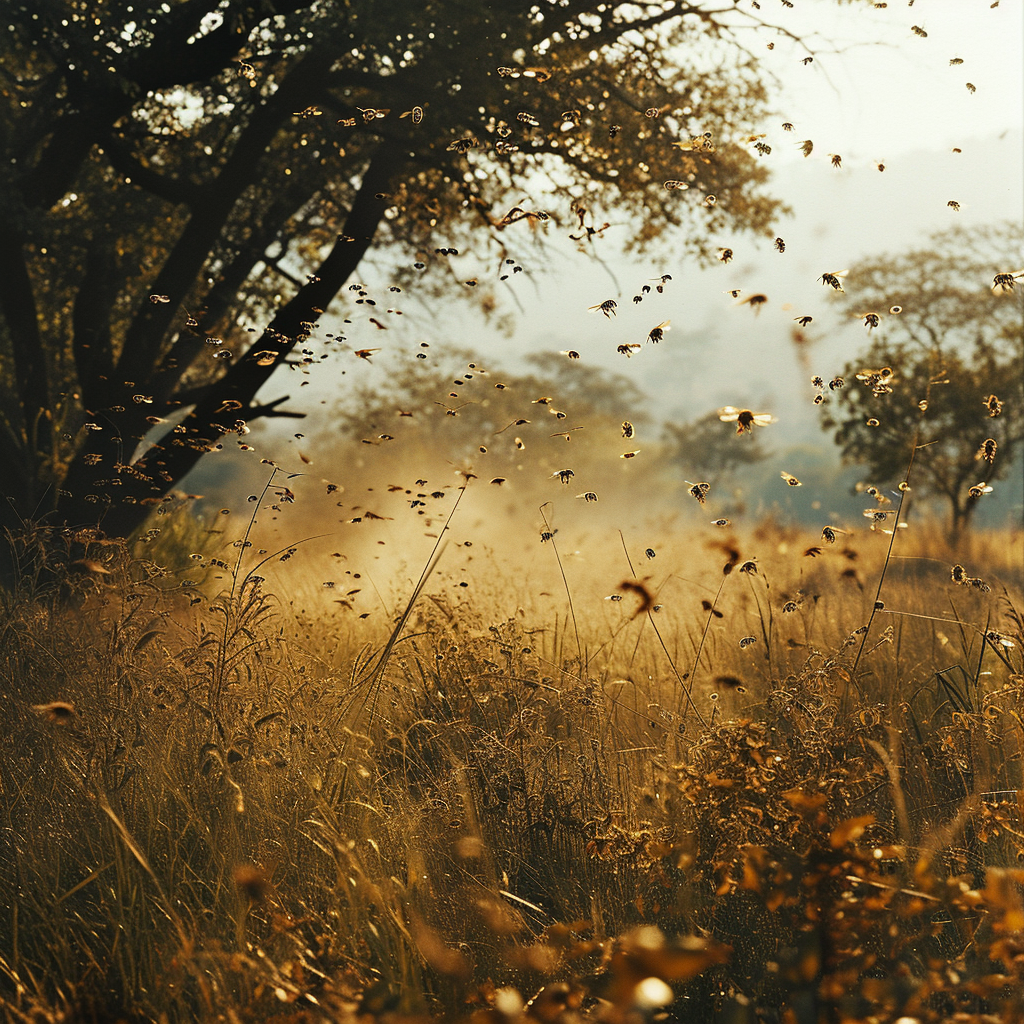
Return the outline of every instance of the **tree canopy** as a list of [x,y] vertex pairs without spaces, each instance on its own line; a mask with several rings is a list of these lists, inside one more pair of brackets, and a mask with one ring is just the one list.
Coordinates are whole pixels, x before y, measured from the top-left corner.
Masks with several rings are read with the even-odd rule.
[[856,285],[857,316],[878,333],[860,359],[847,365],[843,373],[846,386],[839,393],[838,410],[826,404],[825,428],[833,428],[845,460],[868,465],[877,485],[904,479],[915,446],[912,486],[923,495],[933,495],[948,503],[952,536],[967,528],[988,487],[1005,477],[1024,441],[1024,297],[1011,275],[1006,283],[995,282],[992,269],[1020,265],[1022,241],[1019,225],[1006,224],[968,232],[957,230],[934,235],[928,248],[868,261],[850,271],[851,291]]
[[642,248],[670,231],[671,248],[704,257],[708,232],[724,227],[767,232],[777,204],[763,192],[767,176],[750,136],[768,102],[748,33],[765,23],[726,4],[566,2],[479,4],[304,0],[115,0],[105,3],[20,1],[5,6],[0,89],[3,158],[0,182],[0,346],[2,525],[10,530],[24,517],[46,517],[55,525],[95,524],[120,537],[136,529],[206,452],[233,443],[260,417],[302,414],[256,396],[277,369],[318,363],[310,341],[317,322],[372,248],[401,243],[406,279],[419,273],[440,288],[453,284],[445,253],[468,244],[500,261],[510,235],[559,227],[588,240],[617,210],[641,214],[632,244]]

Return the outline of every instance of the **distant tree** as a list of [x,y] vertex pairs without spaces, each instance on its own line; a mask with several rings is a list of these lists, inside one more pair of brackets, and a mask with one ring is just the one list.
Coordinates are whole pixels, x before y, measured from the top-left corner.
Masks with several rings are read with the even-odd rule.
[[1006,225],[969,232],[951,231],[933,236],[929,248],[870,261],[851,269],[842,301],[862,319],[873,313],[879,317],[878,333],[860,361],[848,364],[843,373],[846,384],[835,405],[825,405],[824,428],[833,430],[845,460],[866,465],[878,484],[902,480],[906,472],[913,446],[917,445],[912,478],[913,490],[948,502],[950,535],[955,540],[968,526],[985,492],[976,485],[991,485],[1005,476],[1024,443],[1024,291],[1010,282],[1002,286],[992,284],[997,273],[1010,273],[1023,262],[1020,226]]
[[[503,267],[508,245],[553,227],[586,240],[600,233],[609,210],[635,216],[634,246],[644,248],[670,229],[672,248],[704,255],[709,232],[737,229],[768,231],[776,204],[760,190],[767,176],[748,133],[760,127],[768,93],[739,26],[764,26],[762,19],[720,2],[611,4],[598,0],[487,3],[330,0],[12,0],[4,5],[0,62],[0,433],[1,527],[12,528],[23,517],[42,516],[55,525],[101,524],[110,535],[128,535],[203,456],[260,417],[295,415],[256,395],[278,367],[319,361],[310,346],[313,327],[374,246],[405,244],[402,280],[433,280],[429,287],[470,289],[452,273],[445,251],[473,243],[478,254]],[[137,444],[153,430],[159,443],[136,458]]]
[[717,412],[711,412],[687,424],[665,424],[666,457],[684,472],[696,476],[695,482],[713,482],[715,478],[745,466],[750,466],[764,459],[767,453],[758,434],[754,433],[738,436],[735,423],[722,422]]

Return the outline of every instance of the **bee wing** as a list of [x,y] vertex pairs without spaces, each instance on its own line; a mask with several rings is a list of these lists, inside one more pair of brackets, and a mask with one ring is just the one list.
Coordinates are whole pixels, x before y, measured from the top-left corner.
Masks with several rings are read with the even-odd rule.
[[737,420],[741,411],[741,410],[731,406],[727,406],[719,409],[718,411],[719,419],[724,422],[733,422]]
[[775,422],[776,422],[776,418],[770,414],[755,414],[753,419],[754,424],[761,426],[766,426]]

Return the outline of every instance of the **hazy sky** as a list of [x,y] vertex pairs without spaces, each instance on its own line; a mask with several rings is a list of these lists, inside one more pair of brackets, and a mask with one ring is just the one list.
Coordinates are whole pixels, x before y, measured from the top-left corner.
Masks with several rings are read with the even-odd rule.
[[[901,152],[958,145],[966,138],[992,135],[1024,125],[1024,5],[1018,0],[1003,0],[994,8],[989,0],[916,0],[911,7],[905,0],[894,0],[878,11],[866,0],[840,6],[830,0],[805,0],[786,10],[775,0],[763,0],[761,15],[801,36],[814,39],[812,49],[821,51],[810,66],[800,63],[807,51],[787,39],[778,38],[772,51],[763,50],[764,65],[780,77],[786,116],[797,124],[799,138],[813,137],[821,152],[839,152],[848,160],[890,160]],[[779,155],[798,160],[796,149]],[[950,66],[952,58],[962,59],[963,64]],[[973,95],[967,87],[968,81],[977,88]],[[928,34],[916,35],[915,26]]]

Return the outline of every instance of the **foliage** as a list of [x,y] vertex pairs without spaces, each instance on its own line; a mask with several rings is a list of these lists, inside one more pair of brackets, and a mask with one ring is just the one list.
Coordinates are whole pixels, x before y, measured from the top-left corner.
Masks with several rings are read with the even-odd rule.
[[666,439],[671,451],[670,458],[688,473],[693,473],[698,480],[707,480],[763,460],[767,455],[759,434],[752,433],[746,436],[738,436],[734,425],[722,422],[718,413],[712,412],[688,424],[666,423],[665,428]]
[[[159,569],[94,536],[87,550],[97,567],[76,582],[86,606],[69,614],[29,595],[2,608],[0,662],[11,709],[0,732],[5,856],[1,858],[0,1003],[7,1020],[393,1020],[394,1013],[477,1022],[518,1014],[537,1024],[570,1024],[582,1006],[613,1022],[662,1005],[669,1021],[908,1017],[939,1024],[962,1012],[1008,1019],[1020,1013],[1021,809],[1006,796],[1020,788],[1021,618],[1005,600],[974,592],[961,600],[960,640],[928,650],[934,622],[909,617],[898,646],[877,633],[858,673],[864,600],[836,566],[809,578],[772,556],[783,537],[731,541],[764,556],[756,573],[730,573],[705,645],[686,602],[664,612],[692,642],[676,652],[686,676],[668,670],[649,623],[622,610],[620,654],[613,638],[586,663],[559,654],[565,638],[514,619],[483,619],[436,586],[413,611],[401,644],[365,648],[343,613],[279,604],[248,554],[220,592],[200,586],[158,592]],[[886,599],[908,612],[935,612],[919,579],[890,582]],[[724,642],[745,617],[760,622],[767,649],[750,658]],[[706,557],[687,544],[660,551],[668,573]],[[934,685],[906,691],[901,656]],[[202,567],[163,574],[164,583],[202,575]],[[814,602],[798,596],[796,585],[815,587]]]
[[[101,523],[111,535],[128,535],[201,458],[263,416],[299,415],[255,396],[279,366],[318,362],[309,339],[314,326],[371,249],[399,242],[397,263],[432,268],[436,288],[463,287],[449,266],[449,251],[471,245],[482,262],[501,263],[514,241],[552,229],[599,234],[612,209],[645,215],[634,244],[644,248],[673,226],[672,243],[703,256],[707,233],[725,227],[766,231],[777,205],[760,191],[767,176],[744,138],[765,109],[765,91],[741,30],[749,19],[709,4],[653,6],[574,4],[322,3],[308,0],[140,2],[39,4],[22,0],[5,7],[0,224],[0,350],[5,442],[0,448],[4,527],[53,511],[59,524]],[[135,458],[136,445],[152,430],[160,444]],[[410,267],[394,286],[419,274]]]
[[[833,429],[845,459],[866,465],[878,485],[903,480],[913,451],[912,485],[924,495],[934,495],[949,503],[951,532],[955,535],[968,526],[982,494],[971,495],[971,487],[990,485],[1007,475],[1024,442],[1024,380],[1020,371],[1024,352],[1024,295],[1016,288],[988,288],[982,283],[1022,259],[1019,227],[1007,225],[967,234],[957,230],[936,235],[928,249],[877,259],[852,269],[849,282],[862,317],[874,310],[882,320],[879,337],[873,340],[861,360],[846,365],[838,412],[826,406],[823,426]],[[980,455],[987,440],[996,442],[994,461]],[[878,374],[889,367],[892,377]]]

